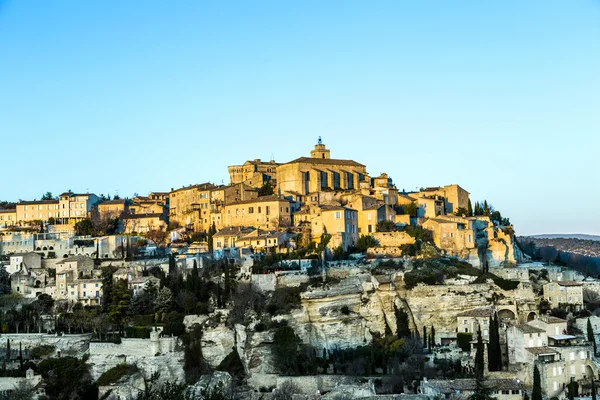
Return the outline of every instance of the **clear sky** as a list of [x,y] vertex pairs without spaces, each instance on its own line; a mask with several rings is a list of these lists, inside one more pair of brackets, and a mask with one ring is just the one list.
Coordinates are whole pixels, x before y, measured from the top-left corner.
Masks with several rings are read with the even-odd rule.
[[44,192],[82,191],[129,196],[205,182],[228,183],[227,166],[258,158],[285,162],[308,154],[320,135],[334,157],[353,159],[367,165],[371,176],[387,171],[400,189],[458,183],[470,192],[473,200],[485,198],[513,222],[518,234],[551,233],[600,233],[600,0],[402,1],[107,1],[59,1],[0,0],[0,200],[39,199]]

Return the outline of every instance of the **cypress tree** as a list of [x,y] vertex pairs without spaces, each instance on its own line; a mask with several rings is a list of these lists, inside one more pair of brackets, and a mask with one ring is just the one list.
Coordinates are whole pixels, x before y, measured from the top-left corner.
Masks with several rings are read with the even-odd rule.
[[495,351],[496,355],[496,371],[501,371],[502,369],[502,351],[500,341],[500,328],[498,316],[497,312],[495,312],[494,315],[494,323],[495,327],[494,329],[494,333],[496,340],[496,347],[494,351]]
[[541,386],[541,382],[540,373],[538,368],[537,365],[534,368],[533,386],[532,393],[532,400],[543,400],[542,395]]
[[20,370],[23,370],[23,362],[22,345],[20,341],[19,346],[19,354]]
[[497,371],[497,356],[496,351],[497,345],[496,347],[497,335],[494,333],[497,332],[494,319],[491,316],[489,319],[489,331],[488,354],[488,367],[489,371]]
[[473,211],[474,213],[472,205],[470,198],[468,202],[468,207],[467,212],[468,210],[468,216],[473,216]]
[[477,338],[476,352],[475,359],[475,373],[476,379],[483,379],[484,371],[484,345],[482,340],[481,329],[478,329]]
[[484,199],[483,210],[483,215],[486,216],[490,216],[490,210],[489,206],[486,199],[485,201]]
[[431,331],[430,338],[431,347],[432,349],[435,345],[435,329],[433,325],[430,330]]
[[597,351],[595,338],[593,330],[590,319],[588,317],[587,328],[587,340],[593,343],[594,350],[594,354],[596,354]]
[[[427,347],[428,343],[427,328],[425,325],[423,328],[423,346],[426,347]],[[431,346],[429,346],[429,350],[431,350]]]
[[595,383],[593,377],[592,379],[592,387],[591,396],[591,400],[597,400],[596,391]]

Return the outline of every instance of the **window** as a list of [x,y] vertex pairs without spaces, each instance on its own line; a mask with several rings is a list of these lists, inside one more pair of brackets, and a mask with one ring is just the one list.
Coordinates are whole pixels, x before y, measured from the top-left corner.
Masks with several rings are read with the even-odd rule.
[[248,211],[250,215],[251,214],[254,213],[254,207],[249,207]]
[[483,324],[484,326],[487,325],[488,321],[487,320],[483,320]]
[[570,360],[575,360],[575,354],[574,352],[570,352]]
[[464,319],[466,320],[463,320],[463,324],[466,325],[468,324],[468,320]]
[[510,394],[510,391],[508,390],[502,390],[502,394],[506,395]]
[[83,288],[85,289],[87,287],[86,284],[83,284]]
[[340,211],[336,211],[334,216],[336,220],[337,219],[341,219],[341,213]]
[[489,331],[487,330],[488,329],[484,330],[483,334],[484,336],[488,336]]
[[585,351],[580,351],[580,359],[586,359],[586,355]]

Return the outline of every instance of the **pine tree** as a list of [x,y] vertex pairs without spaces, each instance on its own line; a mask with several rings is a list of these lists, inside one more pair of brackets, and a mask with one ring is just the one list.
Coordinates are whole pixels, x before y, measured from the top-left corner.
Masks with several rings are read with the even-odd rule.
[[543,400],[541,386],[541,382],[540,373],[538,368],[537,365],[534,368],[533,384],[532,395],[532,400]]

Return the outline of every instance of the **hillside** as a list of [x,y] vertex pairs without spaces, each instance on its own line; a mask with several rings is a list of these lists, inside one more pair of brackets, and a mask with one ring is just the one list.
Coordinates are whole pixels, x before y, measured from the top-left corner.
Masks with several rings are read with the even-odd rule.
[[600,241],[600,235],[578,234],[541,234],[537,235],[533,235],[527,236],[528,238],[543,239],[575,239],[595,241]]
[[600,257],[600,240],[588,240],[576,238],[543,238],[530,236],[528,237],[518,237],[519,243],[523,245],[525,251],[529,253],[527,250],[527,243],[531,243],[535,244],[535,247],[539,249],[545,247],[554,247],[557,251],[593,257]]

